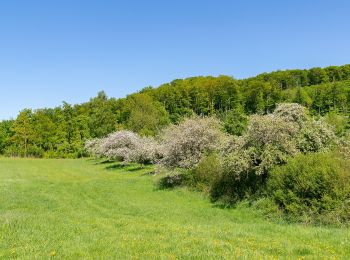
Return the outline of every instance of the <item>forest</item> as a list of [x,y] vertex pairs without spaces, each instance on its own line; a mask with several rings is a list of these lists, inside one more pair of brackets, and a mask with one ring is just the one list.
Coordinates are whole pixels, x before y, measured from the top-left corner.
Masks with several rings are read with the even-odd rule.
[[84,103],[74,105],[64,102],[61,106],[54,108],[45,108],[34,110],[28,108],[21,111],[15,119],[0,121],[0,154],[8,156],[50,158],[79,158],[87,155],[84,146],[86,140],[103,137],[115,131],[124,129],[132,131],[143,136],[156,136],[165,126],[179,122],[184,118],[195,115],[202,116],[214,116],[221,121],[227,134],[240,135],[246,129],[248,116],[254,114],[270,114],[279,103],[297,103],[307,108],[311,115],[316,118],[322,116],[335,127],[338,134],[345,134],[349,125],[350,87],[350,65],[324,67],[305,70],[287,70],[261,74],[255,77],[239,80],[226,76],[213,77],[209,76],[202,76],[183,79],[177,79],[155,88],[151,87],[144,88],[137,93],[131,94],[124,98],[110,98],[102,91],[95,97]]

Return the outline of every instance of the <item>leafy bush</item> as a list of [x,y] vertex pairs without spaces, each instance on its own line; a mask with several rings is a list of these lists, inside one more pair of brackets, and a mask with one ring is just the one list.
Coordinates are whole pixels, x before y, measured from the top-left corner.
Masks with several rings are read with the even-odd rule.
[[261,196],[261,198],[256,199],[251,205],[266,218],[276,221],[285,222],[286,220],[284,216],[283,217],[283,212],[271,197],[263,196]]
[[235,203],[243,199],[248,198],[255,194],[262,186],[264,179],[264,175],[258,175],[254,173],[250,158],[248,158],[249,154],[250,153],[246,152],[240,155],[232,153],[222,158],[222,165],[221,172],[213,182],[210,188],[210,197],[212,201],[219,201],[229,204]]
[[224,130],[228,133],[234,135],[242,135],[242,133],[246,130],[248,117],[247,116],[244,112],[243,109],[237,108],[238,109],[233,109],[228,111],[222,112],[219,116],[220,119],[223,123]]
[[197,166],[193,171],[193,181],[192,185],[193,185],[202,190],[207,191],[212,185],[219,176],[221,176],[223,168],[222,162],[220,159],[219,155],[215,153],[213,153],[202,158],[198,165]]
[[249,158],[253,161],[252,165],[254,166],[256,174],[260,175],[264,174],[275,165],[283,163],[287,157],[295,155],[298,151],[296,148],[296,136],[299,130],[298,125],[294,122],[285,121],[284,119],[274,115],[252,115],[250,119],[247,131],[241,138],[240,142],[241,142],[237,152],[240,154],[245,151],[249,151]]
[[185,184],[188,179],[188,175],[183,171],[171,170],[173,171],[168,171],[165,175],[160,177],[158,180],[157,186],[161,189],[165,189],[172,188]]
[[348,117],[344,115],[338,114],[332,111],[333,112],[329,112],[324,118],[326,123],[334,127],[335,133],[339,136],[345,136],[347,132],[349,129],[349,119]]
[[212,117],[203,118],[195,117],[186,119],[177,125],[172,125],[165,129],[161,137],[162,142],[161,145],[161,150],[163,157],[160,162],[164,167],[174,168],[178,167],[187,169],[194,168],[205,154],[217,151],[221,149],[226,140],[226,135],[221,130],[220,121]]
[[344,158],[337,154],[328,154],[316,153],[318,154],[298,155],[297,157],[290,159],[286,165],[275,168],[270,174],[267,184],[267,190],[270,195],[290,220],[301,221],[308,223],[345,223],[350,221],[350,163],[349,158]]
[[42,148],[35,146],[31,145],[25,150],[17,146],[9,146],[5,149],[4,153],[6,156],[21,157],[32,157],[41,158],[44,156],[44,152]]

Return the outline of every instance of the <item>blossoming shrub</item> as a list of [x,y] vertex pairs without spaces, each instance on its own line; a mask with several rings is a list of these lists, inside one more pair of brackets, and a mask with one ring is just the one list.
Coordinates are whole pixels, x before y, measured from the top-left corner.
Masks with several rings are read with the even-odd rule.
[[209,117],[205,118],[195,117],[185,119],[180,123],[176,125],[172,125],[164,130],[161,139],[161,150],[163,158],[160,160],[160,164],[169,168],[174,168],[178,167],[188,169],[194,168],[197,165],[204,154],[219,151],[225,142],[226,140],[226,135],[220,130],[221,128],[220,122],[217,118]]
[[142,137],[130,131],[123,130],[112,133],[105,138],[99,139],[95,139],[87,141],[85,145],[85,149],[91,154],[97,157],[104,157],[108,158],[112,160],[117,160],[127,162],[134,162],[144,164],[154,163],[159,156],[158,148],[158,144],[154,139],[146,137]]
[[273,113],[276,117],[282,118],[285,121],[290,122],[297,123],[301,126],[304,122],[309,121],[308,112],[305,107],[301,106],[300,104],[294,103],[281,103],[280,105],[279,103]]
[[339,139],[335,133],[335,129],[331,128],[327,123],[322,120],[311,120],[306,122],[300,130],[298,137],[297,143],[297,147],[300,151],[304,153],[322,151],[320,150],[331,148],[335,144],[339,143]]
[[104,156],[110,159],[118,160],[123,161],[127,161],[129,157],[132,152],[136,147],[139,141],[139,136],[131,131],[122,130],[112,133],[105,138],[103,140],[100,146],[101,152]]
[[250,116],[248,126],[246,132],[241,136],[234,139],[229,148],[224,154],[222,159],[223,169],[222,174],[211,188],[211,197],[214,201],[220,199],[228,200],[234,202],[240,199],[254,195],[262,189],[268,177],[269,171],[277,165],[282,165],[286,163],[288,159],[302,153],[325,151],[331,148],[338,140],[331,127],[322,121],[317,121],[308,116],[306,110],[301,106],[297,104],[280,104],[272,114],[264,115],[254,115]]
[[84,147],[87,153],[91,156],[98,157],[102,157],[103,155],[101,149],[101,145],[103,141],[103,139],[99,139],[98,138],[94,139],[91,139],[86,141]]
[[142,164],[148,164],[155,163],[160,157],[159,146],[157,142],[152,138],[148,137],[140,137],[139,136],[138,141],[134,147],[130,151],[126,159],[124,159],[128,162],[134,162]]
[[334,153],[316,153],[305,155],[301,154],[294,158],[289,159],[286,165],[275,168],[270,174],[267,184],[267,189],[268,193],[279,207],[285,214],[288,219],[295,221],[300,221],[308,223],[320,223],[335,224],[346,223],[350,221],[350,159]]

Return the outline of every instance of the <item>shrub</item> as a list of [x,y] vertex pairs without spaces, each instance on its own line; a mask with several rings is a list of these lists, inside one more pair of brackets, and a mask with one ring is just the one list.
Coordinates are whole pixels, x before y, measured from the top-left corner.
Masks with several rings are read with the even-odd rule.
[[247,116],[244,112],[243,109],[237,108],[238,109],[234,109],[227,111],[223,112],[219,115],[220,119],[223,123],[224,130],[228,133],[233,135],[237,135],[240,136],[246,130],[247,124]]
[[91,139],[86,141],[84,147],[85,151],[91,156],[99,157],[103,156],[101,148],[102,143],[104,140],[105,139],[101,139],[95,138],[97,139]]
[[185,184],[188,179],[188,175],[186,172],[182,171],[173,170],[171,171],[167,171],[167,173],[163,176],[161,176],[158,180],[157,186],[161,189],[165,189],[172,188]]
[[126,162],[132,162],[144,164],[154,163],[159,157],[159,147],[157,143],[153,138],[146,137],[142,137],[132,132],[123,130],[112,133],[105,138],[88,140],[85,144],[85,150],[89,153],[97,157],[106,157],[113,160],[118,160]]
[[243,199],[248,198],[255,194],[259,189],[262,185],[263,179],[264,181],[264,176],[255,174],[253,170],[252,161],[249,156],[249,152],[244,152],[244,150],[242,154],[238,154],[232,153],[222,158],[222,167],[221,173],[214,180],[210,188],[210,197],[212,201],[217,201],[219,200],[225,203],[230,204],[235,203]]
[[161,137],[162,142],[161,145],[161,150],[163,157],[160,163],[166,167],[173,168],[179,167],[188,169],[193,168],[197,165],[205,153],[209,153],[219,151],[226,139],[226,135],[221,130],[220,121],[213,117],[205,118],[193,117],[186,119],[177,125],[173,125],[165,129]]
[[281,103],[280,105],[279,103],[273,113],[275,116],[280,118],[287,122],[289,122],[298,123],[300,126],[305,122],[309,120],[308,114],[306,108],[296,103]]
[[333,126],[334,129],[336,134],[339,136],[344,136],[346,135],[349,128],[349,119],[347,116],[340,114],[338,114],[332,111],[333,112],[329,112],[324,118],[326,123],[327,123],[332,126]]
[[222,162],[218,154],[214,153],[203,157],[197,166],[193,171],[193,182],[192,184],[198,188],[207,192],[217,178],[222,174],[223,167]]
[[338,139],[333,130],[329,125],[322,120],[314,121],[316,120],[310,120],[304,124],[299,133],[297,140],[297,147],[300,151],[304,153],[311,152],[317,152],[326,149],[330,148],[334,145],[338,143]]
[[254,166],[256,174],[260,175],[265,173],[275,165],[278,164],[284,163],[287,157],[295,155],[298,151],[296,148],[296,143],[295,138],[299,130],[298,125],[294,122],[287,121],[275,115],[252,115],[250,119],[247,131],[241,138],[241,146],[237,148],[239,154],[246,150],[250,152],[250,157],[253,161],[252,165]]
[[252,203],[252,206],[261,213],[266,218],[270,219],[274,221],[284,222],[285,220],[284,216],[283,215],[283,211],[282,211],[271,197],[270,197],[263,196]]
[[157,142],[152,138],[144,137],[139,137],[138,141],[134,147],[130,151],[128,155],[125,159],[125,161],[129,162],[133,162],[143,164],[149,164],[154,163],[158,160],[160,156],[159,151],[159,146]]
[[318,154],[298,155],[297,157],[290,159],[286,165],[275,168],[271,173],[267,185],[267,189],[268,193],[285,214],[288,219],[295,221],[300,221],[308,223],[345,223],[350,221],[350,163],[349,158],[344,158],[337,154],[325,153],[327,154],[317,153]]
[[126,161],[130,154],[136,147],[139,140],[139,136],[131,131],[122,130],[112,133],[102,140],[100,147],[100,153],[106,157],[110,159]]
[[302,153],[325,151],[332,147],[339,142],[331,127],[322,121],[316,121],[308,116],[305,109],[301,106],[296,104],[280,104],[272,114],[264,115],[254,115],[250,116],[248,126],[246,131],[242,136],[233,138],[227,150],[223,154],[223,169],[222,173],[211,188],[211,194],[212,200],[224,199],[234,202],[240,199],[250,197],[263,189],[270,170],[277,165],[282,165],[286,163],[288,159]]
[[6,156],[21,157],[29,157],[42,158],[44,154],[44,153],[43,149],[34,145],[30,145],[27,149],[26,151],[22,148],[17,146],[11,145],[12,146],[8,146],[5,150],[4,153]]

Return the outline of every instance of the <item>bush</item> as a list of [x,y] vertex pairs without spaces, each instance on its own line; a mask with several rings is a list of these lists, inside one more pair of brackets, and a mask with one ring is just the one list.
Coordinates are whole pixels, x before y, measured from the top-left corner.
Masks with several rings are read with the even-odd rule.
[[123,130],[112,133],[105,138],[101,141],[99,152],[104,156],[110,159],[123,161],[127,160],[128,157],[132,150],[134,150],[137,145],[139,141],[139,136],[130,131]]
[[306,108],[296,103],[281,103],[280,105],[279,103],[273,113],[275,116],[280,118],[287,122],[289,122],[298,123],[301,127],[304,122],[305,122],[309,120],[308,115]]
[[186,183],[188,179],[188,175],[186,172],[182,171],[181,171],[171,170],[173,171],[168,171],[165,175],[165,176],[160,177],[158,180],[157,186],[161,189],[166,189],[173,188],[179,186],[180,186]]
[[250,157],[253,161],[252,165],[254,166],[256,174],[261,175],[267,173],[274,165],[284,163],[288,156],[292,156],[298,153],[296,146],[296,139],[299,129],[298,125],[294,122],[286,121],[284,119],[274,115],[252,115],[250,119],[247,131],[240,139],[241,145],[238,149],[238,153],[240,154],[245,151],[249,151]]
[[193,171],[192,173],[193,177],[193,183],[191,184],[204,191],[209,191],[210,188],[215,181],[220,176],[221,176],[223,168],[222,162],[218,154],[210,154],[210,155],[203,157],[197,166]]
[[125,159],[125,161],[129,162],[133,162],[143,164],[148,164],[155,163],[160,157],[159,150],[159,146],[156,141],[152,138],[144,137],[140,137],[137,142],[133,149],[131,149],[129,154],[128,155]]
[[301,221],[307,223],[322,223],[333,224],[346,223],[350,221],[350,163],[349,158],[345,158],[337,154],[326,154],[318,153],[316,154],[300,155],[288,161],[286,165],[275,168],[271,173],[267,185],[267,191],[289,220],[296,221]]
[[338,143],[338,139],[333,130],[329,125],[322,120],[315,121],[314,119],[310,121],[306,122],[304,126],[300,130],[297,141],[297,147],[300,151],[304,153],[311,152],[317,152],[326,149],[330,148],[334,145]]
[[9,146],[5,149],[4,153],[6,156],[17,157],[27,157],[42,158],[44,154],[44,152],[42,148],[36,146],[30,145],[26,151],[22,148],[17,146],[11,145],[13,146]]
[[[237,170],[233,168],[229,168],[228,166],[224,165],[222,173],[215,179],[210,188],[210,197],[212,202],[220,201],[227,204],[234,204],[244,199],[250,199],[254,196],[256,196],[258,191],[263,187],[264,181],[264,176],[248,172],[245,175],[241,174],[237,174]],[[239,159],[236,162],[236,164],[246,164]]]
[[252,203],[252,206],[266,218],[267,218],[274,221],[284,222],[285,220],[283,213],[275,202],[271,197],[265,197],[263,196]]
[[84,147],[85,151],[91,156],[99,157],[103,156],[103,154],[101,148],[102,143],[104,140],[105,139],[101,139],[95,138],[97,139],[91,139],[86,141]]
[[225,131],[230,134],[240,136],[246,130],[247,124],[247,116],[244,112],[243,109],[238,108],[236,109],[235,109],[223,112],[219,115],[220,120],[223,122],[223,126]]
[[217,151],[219,151],[226,140],[226,135],[221,130],[220,121],[213,117],[205,118],[193,117],[186,119],[177,125],[173,125],[165,129],[161,137],[162,142],[161,145],[161,150],[163,157],[160,163],[164,166],[170,168],[174,168],[178,167],[187,169],[194,168],[205,154]]
[[106,157],[112,160],[117,160],[127,162],[132,162],[136,163],[147,164],[154,163],[159,157],[159,147],[157,143],[153,138],[146,137],[142,137],[132,132],[123,130],[112,133],[105,138],[99,139],[94,139],[86,141],[85,146],[85,150],[91,155],[98,157]]
[[227,149],[223,154],[222,162],[223,168],[222,173],[213,185],[211,189],[211,194],[212,200],[216,200],[223,199],[227,201],[235,202],[241,199],[257,195],[264,187],[269,176],[269,172],[276,166],[285,164],[289,158],[293,157],[301,153],[306,153],[330,150],[339,140],[334,133],[329,125],[320,120],[316,121],[308,116],[305,109],[301,106],[296,104],[280,104],[272,114],[264,115],[254,115],[250,116],[248,126],[246,131],[242,136],[234,138]]
[[332,111],[333,112],[329,112],[324,118],[326,123],[332,126],[333,126],[334,129],[337,136],[345,136],[347,132],[349,129],[349,119],[346,115],[340,114],[338,114]]

